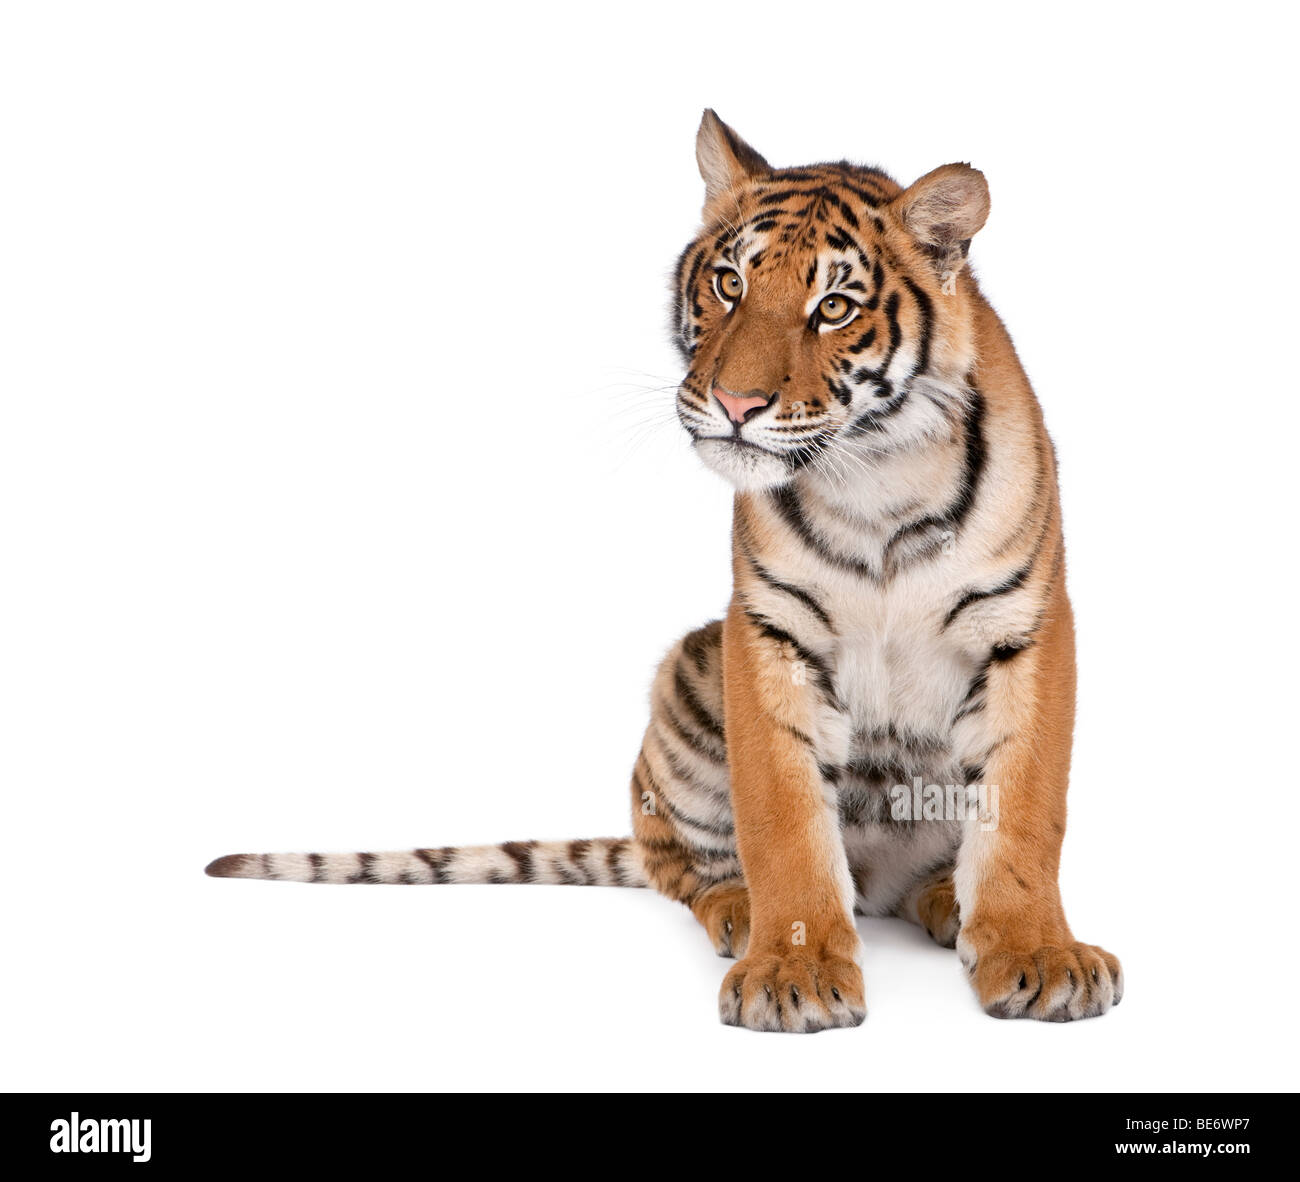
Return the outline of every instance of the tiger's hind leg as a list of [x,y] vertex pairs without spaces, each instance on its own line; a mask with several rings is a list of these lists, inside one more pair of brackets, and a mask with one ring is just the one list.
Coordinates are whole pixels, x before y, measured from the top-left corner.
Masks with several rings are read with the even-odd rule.
[[664,659],[653,685],[651,718],[632,778],[634,832],[649,883],[666,896],[686,904],[706,930],[720,956],[743,956],[748,943],[750,925],[749,902],[736,851],[723,721],[720,621],[685,636]]
[[690,903],[692,912],[705,928],[719,956],[737,958],[743,957],[748,945],[750,926],[750,907],[748,889],[739,880],[717,884],[707,888]]
[[960,929],[960,915],[957,903],[951,867],[923,877],[914,885],[900,903],[897,912],[899,916],[919,925],[939,944],[946,948],[955,948],[957,935]]

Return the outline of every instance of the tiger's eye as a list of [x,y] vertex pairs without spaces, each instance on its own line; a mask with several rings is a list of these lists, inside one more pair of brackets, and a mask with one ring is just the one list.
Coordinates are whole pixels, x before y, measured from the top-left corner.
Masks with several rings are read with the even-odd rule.
[[725,298],[733,300],[740,298],[744,288],[743,281],[738,273],[733,270],[724,270],[719,272],[717,281],[719,291]]
[[821,320],[827,323],[836,323],[846,318],[851,310],[852,306],[849,300],[842,296],[830,295],[821,300],[818,306],[818,312]]

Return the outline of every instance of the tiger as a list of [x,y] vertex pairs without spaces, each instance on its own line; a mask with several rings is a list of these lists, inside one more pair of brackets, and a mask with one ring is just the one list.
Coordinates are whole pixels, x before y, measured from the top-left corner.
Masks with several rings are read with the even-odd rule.
[[683,636],[663,660],[653,681],[649,722],[630,778],[631,836],[369,853],[226,855],[206,867],[210,876],[342,883],[545,883],[653,888],[693,912],[719,955],[736,960],[721,982],[718,1006],[723,1023],[760,1031],[811,1032],[859,1025],[866,1015],[862,944],[854,915],[903,917],[955,952],[982,1010],[995,1017],[1066,1021],[1106,1014],[1125,992],[1121,962],[1105,949],[1075,940],[1057,886],[1075,708],[1076,668],[1054,444],[1007,331],[975,282],[968,249],[991,209],[985,176],[966,163],[944,164],[905,189],[881,169],[844,162],[776,169],[709,108],[697,129],[696,156],[705,191],[701,229],[679,257],[672,284],[671,332],[686,372],[676,392],[676,414],[700,460],[735,487],[731,541],[733,590],[725,616]]

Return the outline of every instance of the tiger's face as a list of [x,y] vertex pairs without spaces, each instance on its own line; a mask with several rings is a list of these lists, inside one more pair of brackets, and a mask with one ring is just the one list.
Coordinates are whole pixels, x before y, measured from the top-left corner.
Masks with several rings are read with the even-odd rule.
[[961,277],[970,240],[987,216],[988,198],[982,175],[965,165],[945,165],[906,190],[878,170],[842,164],[775,170],[709,110],[697,138],[697,156],[706,185],[704,226],[680,258],[675,276],[674,337],[689,367],[677,393],[677,413],[701,459],[743,491],[776,487],[809,470],[843,480],[875,455],[912,446],[947,430],[962,407],[973,357],[970,292]]

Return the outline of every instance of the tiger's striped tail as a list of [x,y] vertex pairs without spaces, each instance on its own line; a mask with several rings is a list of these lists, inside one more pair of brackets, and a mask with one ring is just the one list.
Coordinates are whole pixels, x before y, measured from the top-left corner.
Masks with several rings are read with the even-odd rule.
[[209,864],[205,872],[212,877],[264,879],[305,882],[374,884],[451,884],[522,883],[594,886],[648,887],[640,851],[631,837],[546,842],[524,841],[487,845],[433,848],[374,853],[285,853],[225,855]]

